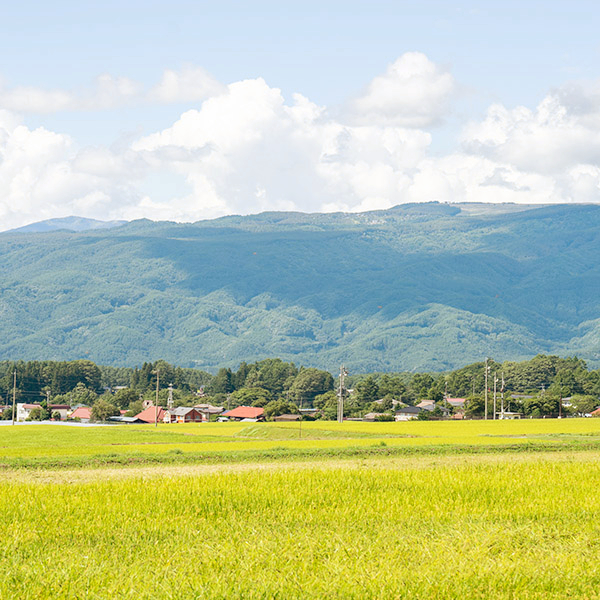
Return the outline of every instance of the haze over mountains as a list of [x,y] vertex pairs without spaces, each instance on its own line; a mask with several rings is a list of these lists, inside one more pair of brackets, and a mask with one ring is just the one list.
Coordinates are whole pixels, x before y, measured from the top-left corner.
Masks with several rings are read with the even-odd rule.
[[343,361],[353,372],[384,370],[443,370],[492,356],[498,360],[528,358],[540,352],[580,356],[596,367],[600,363],[600,205],[539,206],[429,203],[398,206],[388,210],[356,214],[265,213],[246,217],[229,217],[192,224],[140,221],[78,231],[59,230],[46,232],[18,231],[0,233],[0,359],[62,359],[89,358],[101,364],[134,365],[159,358],[181,365],[212,370],[272,356],[334,371]]

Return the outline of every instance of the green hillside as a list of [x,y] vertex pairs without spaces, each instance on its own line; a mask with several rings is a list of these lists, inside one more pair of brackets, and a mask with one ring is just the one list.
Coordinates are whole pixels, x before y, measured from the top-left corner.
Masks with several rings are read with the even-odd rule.
[[571,205],[532,207],[508,205],[450,205],[430,203],[359,214],[329,214],[271,213],[186,224],[140,220],[114,228],[77,233],[62,231],[44,233],[8,232],[0,235],[0,359],[91,359],[100,364],[137,364],[161,358],[176,364],[207,369],[276,356],[302,364],[334,370],[342,361],[354,371],[411,370],[440,370],[460,366],[490,355],[498,360],[527,358],[538,353],[577,354],[594,365],[600,365],[600,205]]

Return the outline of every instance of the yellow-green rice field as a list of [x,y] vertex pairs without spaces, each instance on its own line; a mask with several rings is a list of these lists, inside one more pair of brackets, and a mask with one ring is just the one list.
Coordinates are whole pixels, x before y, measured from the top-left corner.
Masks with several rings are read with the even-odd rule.
[[[303,423],[301,440],[298,424],[221,424],[77,428],[43,425],[0,427],[0,599],[34,599],[367,598],[509,598],[513,599],[600,598],[600,431],[600,419],[509,422]],[[119,456],[141,460],[119,463]],[[143,458],[160,457],[156,464]]]
[[154,460],[177,461],[179,455],[184,461],[187,454],[216,460],[220,455],[242,459],[246,452],[250,458],[256,453],[268,451],[290,455],[331,450],[331,454],[347,449],[366,450],[379,447],[408,452],[425,452],[445,447],[478,450],[485,449],[551,447],[588,448],[600,443],[600,419],[549,419],[543,420],[489,421],[423,421],[368,423],[347,421],[342,424],[324,421],[297,423],[223,423],[152,425],[123,425],[88,427],[32,424],[0,427],[0,466],[35,465],[59,464],[62,458],[66,463],[81,462],[91,458],[108,463],[127,458],[138,463],[146,458]]

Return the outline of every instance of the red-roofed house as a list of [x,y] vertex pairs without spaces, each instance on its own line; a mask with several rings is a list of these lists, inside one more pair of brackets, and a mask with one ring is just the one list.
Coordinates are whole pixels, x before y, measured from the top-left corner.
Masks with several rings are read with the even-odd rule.
[[237,420],[249,419],[264,420],[264,409],[257,407],[240,406],[236,408],[226,412],[221,415],[229,418]]
[[158,409],[154,406],[149,406],[140,413],[134,416],[135,418],[148,423],[155,423],[158,414],[158,422],[164,422],[166,416],[167,418],[166,422],[170,422],[170,417],[162,407],[158,407]]
[[465,398],[453,398],[449,397],[445,399],[447,403],[454,408],[456,408],[460,409],[464,408],[466,400]]
[[91,418],[91,408],[82,406],[74,410],[69,416],[70,419],[78,419],[82,422],[89,422]]

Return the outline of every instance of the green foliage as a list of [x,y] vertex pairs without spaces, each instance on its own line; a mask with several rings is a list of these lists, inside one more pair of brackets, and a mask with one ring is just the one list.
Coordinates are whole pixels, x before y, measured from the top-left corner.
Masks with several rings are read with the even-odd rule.
[[295,404],[282,400],[273,401],[266,405],[265,410],[265,415],[268,419],[284,414],[298,414],[298,408]]
[[465,415],[469,417],[482,417],[485,413],[485,399],[483,395],[470,395],[466,398],[465,407]]
[[334,420],[337,416],[337,404],[338,400],[335,391],[329,391],[324,394],[316,395],[313,401],[313,407],[320,411],[318,416],[326,420]]
[[236,376],[236,381],[241,381],[243,373],[244,377],[243,385],[247,387],[254,387],[263,388],[267,390],[275,397],[282,395],[284,391],[288,389],[298,374],[298,370],[293,363],[287,363],[279,359],[267,359],[251,365],[241,364]]
[[[576,357],[562,358],[555,356],[539,355],[528,361],[499,363],[489,359],[489,415],[492,410],[493,377],[497,376],[497,406],[499,411],[503,374],[505,382],[505,409],[524,413],[528,416],[557,416],[559,398],[585,397],[580,409],[572,408],[575,413],[589,414],[586,408],[600,400],[600,371],[589,371],[586,363]],[[214,388],[220,390],[236,388],[232,393],[214,392],[201,401],[230,408],[241,404],[265,407],[275,399],[318,409],[320,418],[335,419],[337,414],[337,394],[333,391],[334,380],[330,373],[313,368],[298,368],[277,358],[254,363],[241,363],[237,372],[225,367],[211,381]],[[446,388],[450,396],[467,397],[466,416],[476,417],[484,415],[483,405],[485,370],[483,362],[478,362],[444,374],[418,373],[378,373],[347,378],[355,393],[345,398],[345,417],[361,417],[367,412],[387,412],[393,409],[395,400],[412,405],[420,398],[428,398],[441,403]],[[205,373],[170,365],[164,361],[143,364],[141,368],[122,371],[120,375],[129,374],[131,387],[103,394],[102,399],[122,409],[130,409],[129,417],[141,412],[140,395],[154,402],[156,397],[156,368],[166,376],[160,379],[159,404],[166,406],[170,378],[180,383],[173,390],[173,406],[192,406],[200,401],[192,392],[198,380],[206,380]],[[45,402],[49,374],[73,369],[68,363],[6,362],[0,362],[0,381],[10,382],[13,369],[17,368],[19,373],[38,373],[38,377],[18,379],[17,400]],[[98,395],[81,381],[69,391],[51,397],[51,404],[92,405],[97,401]],[[523,401],[511,397],[513,393],[523,394],[540,382],[545,388],[545,398],[535,386],[531,394],[536,399]],[[85,365],[89,372],[103,371],[93,363]],[[3,392],[7,402],[12,404],[12,388]],[[271,389],[258,387],[261,382]],[[566,405],[563,414],[570,412]]]
[[[478,207],[476,214],[469,206],[433,204],[424,206],[406,205],[363,215],[308,215],[284,213],[223,219],[193,224],[135,222],[109,230],[78,233],[2,233],[0,239],[3,319],[0,325],[0,355],[37,359],[50,355],[65,360],[84,356],[100,364],[134,366],[163,357],[171,363],[211,370],[279,356],[285,361],[333,370],[342,362],[355,372],[392,371],[447,371],[493,354],[499,361],[524,359],[539,351],[563,355],[577,353],[596,367],[600,362],[597,346],[600,300],[597,292],[600,210],[598,206],[551,206],[525,210],[507,205]],[[80,381],[97,393],[101,386],[128,385],[126,372],[105,369],[99,374],[87,374],[93,381],[75,376],[48,381],[54,394],[64,394]],[[516,378],[513,390],[526,385],[536,391],[547,376]],[[456,384],[461,396],[473,391],[469,378]],[[146,374],[133,386],[143,391],[152,385]],[[173,373],[170,383],[179,388],[178,376],[190,381],[187,374]],[[277,396],[282,392],[262,380],[257,383]],[[243,379],[232,382],[233,390],[247,385]],[[46,375],[31,371],[32,379]]]
[[559,398],[549,393],[544,394],[540,394],[532,398],[528,398],[523,401],[523,407],[525,414],[537,418],[549,416],[558,416],[560,411],[559,402]]
[[434,384],[434,379],[430,374],[426,373],[416,373],[411,382],[411,387],[416,394],[417,398],[424,399],[430,399],[430,391]]
[[401,377],[397,375],[392,375],[385,373],[377,380],[380,397],[388,397],[402,401],[408,400],[408,390],[407,385],[403,382]]
[[143,408],[143,400],[139,399],[130,404],[128,408],[128,412],[124,415],[128,417],[133,417],[142,412]]
[[213,379],[210,385],[210,392],[214,394],[228,394],[234,391],[233,375],[230,368],[221,368]]
[[394,403],[392,398],[388,396],[388,397],[384,398],[379,402],[375,402],[371,405],[370,410],[371,412],[382,413],[391,412],[394,408]]
[[273,400],[271,393],[265,389],[257,387],[253,388],[242,388],[234,392],[230,395],[231,405],[233,407],[242,405],[247,406],[264,407]]
[[373,402],[378,399],[379,399],[380,391],[374,376],[369,376],[357,383],[355,395],[358,402],[362,405]]
[[103,398],[99,398],[92,408],[91,415],[93,421],[107,421],[109,417],[113,416],[117,416],[120,414],[118,406],[109,402]]
[[390,422],[395,421],[395,419],[394,415],[387,413],[383,413],[378,415],[375,419],[376,422]]
[[296,404],[304,406],[312,406],[315,397],[329,391],[333,390],[334,381],[331,373],[314,368],[301,368],[289,389],[289,396]]
[[40,407],[36,407],[31,410],[28,417],[28,420],[33,421],[41,421],[49,419],[49,413],[47,409],[41,406]]
[[577,414],[585,415],[590,413],[597,409],[600,404],[598,396],[584,395],[575,395],[571,397],[570,402],[572,406],[572,411]]
[[112,402],[120,409],[127,409],[131,404],[136,402],[139,398],[139,392],[130,388],[126,388],[117,391],[112,398]]

